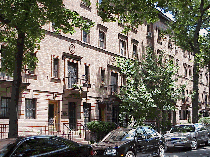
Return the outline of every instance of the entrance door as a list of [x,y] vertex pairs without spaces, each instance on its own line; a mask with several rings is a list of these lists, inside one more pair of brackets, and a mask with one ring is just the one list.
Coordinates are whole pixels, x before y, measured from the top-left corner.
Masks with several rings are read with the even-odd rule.
[[100,103],[98,107],[100,108],[98,108],[99,110],[99,120],[101,121],[105,121],[105,109],[106,105],[102,103]]
[[74,102],[69,102],[68,107],[69,122],[69,125],[70,129],[76,129],[76,103]]
[[59,108],[58,101],[51,101],[49,102],[48,113],[48,120],[49,124],[54,126],[58,132],[59,130],[60,132],[60,116],[59,112],[60,114]]

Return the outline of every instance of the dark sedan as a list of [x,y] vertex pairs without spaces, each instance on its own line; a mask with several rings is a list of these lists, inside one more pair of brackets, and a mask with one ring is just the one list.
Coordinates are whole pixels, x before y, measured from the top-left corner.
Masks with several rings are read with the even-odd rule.
[[92,148],[90,145],[86,145],[80,144],[75,142],[61,137],[53,136],[30,136],[28,137],[21,137],[9,139],[4,139],[0,141],[0,157],[29,157],[31,156],[36,157],[40,156],[41,157],[56,157],[54,156],[63,157],[67,156],[80,157],[87,157],[92,155]]
[[150,127],[144,126],[140,126],[135,129],[131,128],[120,128],[112,131],[104,137],[104,139],[98,143],[94,145],[93,146],[93,155],[97,157],[108,156],[124,157],[145,156],[164,156],[164,140],[162,136],[156,131]]

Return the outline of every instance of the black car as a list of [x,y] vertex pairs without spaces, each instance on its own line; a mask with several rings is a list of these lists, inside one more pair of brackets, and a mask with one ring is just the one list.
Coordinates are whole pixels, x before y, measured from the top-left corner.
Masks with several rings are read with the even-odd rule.
[[108,133],[103,139],[103,140],[96,144],[92,145],[93,147],[93,155],[97,157],[104,156],[128,157],[137,156],[146,156],[150,155],[155,156],[164,156],[164,138],[156,131],[150,127],[148,126],[140,126],[135,129],[133,128],[119,128]]
[[12,138],[0,140],[0,157],[31,157],[29,156],[38,157],[63,157],[67,156],[78,157],[87,157],[92,155],[92,148],[90,145],[86,145],[80,144],[75,142],[61,137],[53,136],[48,136],[45,135],[41,136],[34,136],[24,137]]

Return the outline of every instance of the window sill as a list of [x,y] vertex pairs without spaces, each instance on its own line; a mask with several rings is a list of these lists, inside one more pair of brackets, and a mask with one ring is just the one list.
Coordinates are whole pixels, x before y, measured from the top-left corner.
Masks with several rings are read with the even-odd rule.
[[61,79],[59,78],[52,78],[51,77],[50,82],[61,83]]

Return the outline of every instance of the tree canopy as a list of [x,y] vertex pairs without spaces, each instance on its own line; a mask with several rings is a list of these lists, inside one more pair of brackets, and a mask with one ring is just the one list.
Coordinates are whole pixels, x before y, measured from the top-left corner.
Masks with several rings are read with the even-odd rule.
[[176,85],[176,79],[175,74],[177,73],[178,67],[174,65],[172,60],[169,59],[167,55],[162,52],[157,55],[153,52],[151,48],[147,48],[147,52],[140,63],[136,60],[126,59],[120,59],[119,57],[117,64],[120,69],[120,73],[126,76],[126,86],[121,89],[119,96],[123,103],[120,107],[122,112],[126,112],[128,114],[132,115],[137,124],[142,124],[145,119],[159,120],[162,115],[163,110],[176,110],[176,103],[179,98],[181,98],[182,89],[184,88],[184,85]]
[[23,58],[23,62],[22,66],[27,65],[29,69],[34,69],[38,60],[31,54],[35,52],[34,50],[39,49],[39,44],[45,33],[42,27],[46,24],[50,22],[54,24],[53,26],[56,31],[61,30],[65,33],[71,33],[71,34],[75,32],[74,28],[79,27],[82,29],[86,29],[90,28],[93,23],[91,23],[82,18],[77,12],[70,10],[66,8],[61,0],[55,0],[51,1],[47,0],[9,0],[5,1],[0,1],[0,25],[1,29],[0,34],[0,41],[4,46],[3,52],[4,50],[2,64],[4,65],[1,70],[5,71],[11,75],[14,71],[14,63],[15,58],[14,55],[17,51],[17,44],[18,32],[24,32],[25,35],[24,40],[24,47],[23,49],[24,53]]

